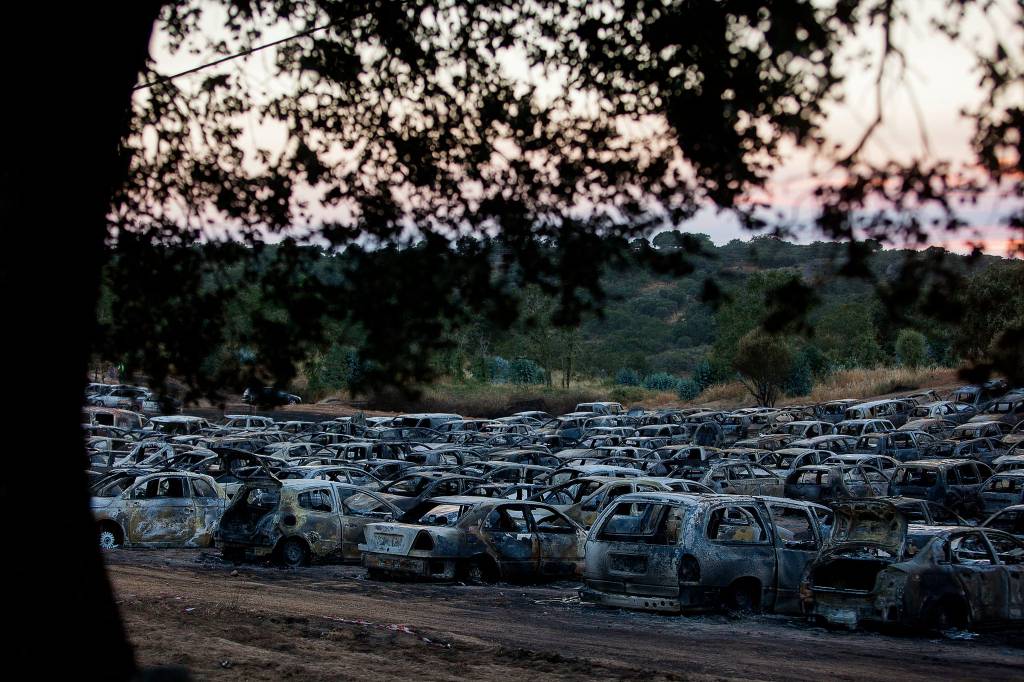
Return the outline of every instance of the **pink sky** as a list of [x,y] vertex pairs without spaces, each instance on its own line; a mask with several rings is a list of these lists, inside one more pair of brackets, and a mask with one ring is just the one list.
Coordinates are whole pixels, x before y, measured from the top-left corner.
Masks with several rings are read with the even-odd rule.
[[[980,93],[970,53],[927,28],[931,11],[941,4],[934,0],[919,0],[914,16],[894,37],[903,47],[911,66],[902,84],[892,80],[885,84],[885,121],[864,149],[873,161],[940,158],[962,163],[970,161],[969,139],[973,130],[960,111],[977,103]],[[792,219],[804,222],[814,213],[812,172],[823,170],[822,161],[799,149],[789,152],[762,196]],[[873,74],[862,67],[851,68],[845,85],[846,101],[832,108],[824,131],[828,141],[851,146],[874,115]],[[1006,256],[1013,234],[998,223],[1013,207],[997,197],[991,197],[963,215],[972,229],[952,238],[937,233],[935,242],[957,251],[967,250],[979,235],[987,252]],[[701,212],[682,228],[708,234],[717,243],[752,236],[727,217],[709,209]],[[274,93],[288,86],[269,77],[273,48],[217,68],[243,71],[251,83],[259,83]],[[166,36],[155,34],[151,50],[159,73],[174,73],[209,61],[210,57],[186,54],[169,55],[166,50]],[[962,27],[970,45],[982,45],[991,38],[993,27],[984,22],[968,22]],[[499,62],[506,74],[523,79],[536,78],[512,52]],[[265,145],[280,145],[281,131],[253,125],[253,137]],[[292,28],[281,26],[267,31],[261,42],[268,42],[292,34]],[[879,34],[868,34],[864,43],[849,46],[851,52],[877,44]],[[1011,14],[1019,13],[1010,0],[999,0]],[[808,229],[802,236],[809,242],[821,237]],[[218,19],[215,11],[209,13],[209,24],[213,31]],[[335,218],[329,211],[314,212],[314,217]],[[927,148],[923,139],[919,117],[926,132]]]

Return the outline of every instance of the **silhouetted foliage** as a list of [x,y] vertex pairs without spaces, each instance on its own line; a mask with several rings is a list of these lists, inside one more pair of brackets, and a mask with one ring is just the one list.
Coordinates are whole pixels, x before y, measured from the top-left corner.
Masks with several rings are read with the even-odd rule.
[[[791,343],[785,338],[769,334],[759,329],[754,329],[743,336],[739,341],[733,364],[741,381],[760,406],[774,406],[791,376],[794,363],[794,354]],[[803,388],[797,385],[796,390]]]
[[[878,126],[873,120],[853,146],[834,149],[819,144],[829,105],[842,97],[844,69],[835,57],[854,38],[884,37],[880,53],[857,55],[854,68],[877,68],[879,83],[903,56],[896,38],[908,20],[904,2],[856,0],[822,4],[809,2],[626,3],[601,10],[582,0],[539,0],[512,5],[428,0],[404,3],[293,2],[195,2],[164,6],[158,26],[173,50],[225,52],[263,40],[271,26],[310,34],[277,47],[272,73],[281,85],[269,94],[256,91],[243,74],[215,69],[170,81],[145,73],[154,83],[136,94],[124,150],[129,163],[109,211],[115,253],[137,266],[134,279],[115,283],[137,303],[119,302],[114,312],[122,324],[106,350],[158,380],[172,372],[206,395],[226,386],[291,380],[298,362],[325,344],[322,319],[342,319],[361,334],[367,382],[405,385],[436,373],[431,357],[452,347],[449,331],[475,318],[506,330],[522,312],[518,291],[532,285],[554,300],[550,322],[568,326],[607,306],[604,272],[638,265],[678,276],[692,272],[708,241],[685,231],[686,222],[704,201],[734,214],[743,226],[785,234],[798,226],[782,224],[751,197],[764,187],[786,146],[804,147],[833,162],[833,177],[816,191],[822,208],[814,223],[830,238],[923,243],[928,236],[922,210],[942,216],[937,227],[959,228],[954,206],[981,193],[993,177],[1017,197],[1022,183],[1000,159],[1018,129],[1008,93],[1021,74],[1006,53],[978,54],[985,71],[974,145],[980,164],[958,185],[951,180],[957,169],[941,160],[874,163],[863,150]],[[884,313],[898,319],[902,308],[958,283],[941,261],[908,253],[895,278],[880,279],[864,260],[877,248],[853,241],[835,260],[836,272],[864,278],[877,289]],[[206,350],[223,342],[218,305],[247,285],[260,289],[260,306],[245,337],[256,363],[221,362],[215,377],[199,376]],[[781,284],[759,323],[769,331],[804,332],[818,293],[811,283],[793,279]],[[346,253],[349,263],[342,278],[293,275],[308,252],[293,241],[294,225],[310,225],[310,234]],[[220,281],[226,268],[246,269],[267,233],[288,232],[264,279]],[[169,257],[152,246],[184,245],[229,234],[250,247],[225,244],[198,263],[194,256]],[[675,332],[682,345],[709,343],[707,313],[698,306],[682,317]],[[962,14],[995,12],[980,2],[953,2],[936,12],[936,26],[954,37]],[[494,67],[508,57],[555,79],[553,88]],[[282,132],[286,143],[274,147],[251,138],[246,115]],[[723,288],[707,276],[694,297],[713,306],[721,305]],[[207,36],[201,19],[220,4],[229,18],[222,31]],[[665,354],[656,361],[673,372],[691,368],[698,356]],[[170,340],[167,319],[188,330],[187,341]],[[682,228],[660,234],[652,245],[635,239],[661,227]],[[745,330],[718,332],[732,347]],[[651,312],[667,309],[667,301],[650,300]],[[460,239],[487,231],[494,240]],[[547,372],[566,359],[541,361]],[[341,217],[323,222],[325,208]]]

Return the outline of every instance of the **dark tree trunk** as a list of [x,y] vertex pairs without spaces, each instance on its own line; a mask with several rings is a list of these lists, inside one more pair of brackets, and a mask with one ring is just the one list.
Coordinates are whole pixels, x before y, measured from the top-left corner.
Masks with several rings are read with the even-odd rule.
[[119,143],[128,128],[131,90],[147,57],[150,37],[161,3],[133,0],[107,3],[11,3],[3,9],[5,82],[3,114],[4,149],[0,163],[0,198],[6,244],[7,351],[16,368],[14,381],[7,385],[10,414],[34,460],[20,476],[9,470],[0,485],[13,526],[7,535],[8,548],[20,547],[17,570],[25,573],[19,583],[6,588],[35,603],[26,620],[17,620],[13,629],[32,647],[44,648],[45,657],[23,657],[33,666],[16,674],[27,677],[121,680],[137,675],[133,654],[125,635],[97,544],[89,507],[81,424],[81,409],[94,325],[107,213],[113,188],[123,179],[125,161],[119,157]]

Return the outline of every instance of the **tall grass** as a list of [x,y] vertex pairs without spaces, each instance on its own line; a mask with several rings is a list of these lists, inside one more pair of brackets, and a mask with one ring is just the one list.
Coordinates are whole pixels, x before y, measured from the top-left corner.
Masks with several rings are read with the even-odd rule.
[[410,396],[394,391],[379,391],[368,397],[367,406],[372,409],[405,412],[446,412],[481,418],[503,416],[517,411],[540,410],[555,414],[570,412],[580,402],[607,399],[608,390],[600,384],[581,383],[567,389],[555,386],[471,383],[440,383],[421,388]]
[[[475,417],[496,417],[523,410],[541,410],[554,414],[570,413],[577,403],[601,400],[614,400],[628,407],[637,406],[648,408],[678,406],[705,406],[717,409],[729,409],[752,405],[754,400],[739,381],[716,384],[709,387],[693,402],[683,402],[674,392],[649,390],[641,387],[619,386],[594,380],[586,380],[565,388],[558,386],[499,384],[445,381],[419,388],[410,395],[395,391],[378,391],[360,401],[365,407],[375,411],[398,412],[448,412]],[[779,405],[816,403],[843,398],[865,399],[924,388],[950,389],[958,383],[956,369],[942,368],[884,368],[854,369],[837,372],[817,382],[809,396],[783,397]],[[342,391],[336,396],[344,402],[348,396]]]
[[[817,382],[809,396],[785,397],[780,401],[779,405],[817,403],[846,398],[865,399],[896,393],[903,393],[925,388],[949,389],[957,385],[957,370],[948,368],[922,368],[916,369],[880,367],[871,369],[860,368],[836,372]],[[711,386],[700,395],[695,403],[720,408],[731,408],[752,404],[752,397],[738,380]]]

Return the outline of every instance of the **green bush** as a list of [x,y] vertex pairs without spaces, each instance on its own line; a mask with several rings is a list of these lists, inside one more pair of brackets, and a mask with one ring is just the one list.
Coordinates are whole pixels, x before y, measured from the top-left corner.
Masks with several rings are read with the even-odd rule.
[[789,373],[783,386],[783,390],[785,394],[791,397],[805,396],[810,394],[813,388],[813,372],[811,359],[805,349],[795,356]]
[[926,337],[919,332],[909,329],[902,329],[896,338],[895,349],[898,362],[903,366],[913,369],[923,366],[928,361],[928,346]]
[[510,363],[509,372],[509,382],[516,384],[540,384],[545,382],[545,372],[536,362],[528,358],[518,358]]
[[639,386],[641,382],[640,374],[635,369],[627,368],[620,368],[617,373],[615,379],[615,384],[621,386]]
[[680,399],[686,401],[691,401],[696,399],[700,394],[702,390],[698,382],[691,378],[680,381],[677,390],[677,394]]
[[505,358],[498,356],[492,356],[487,358],[486,367],[487,373],[486,380],[495,384],[504,384],[509,382],[511,364]]
[[642,389],[636,386],[630,386],[620,385],[615,387],[610,391],[609,398],[614,401],[619,402],[625,405],[638,402],[644,399],[645,395]]
[[642,383],[643,387],[650,390],[665,391],[677,391],[680,381],[678,377],[664,372],[660,372],[649,375],[645,377]]
[[714,369],[710,361],[705,357],[697,366],[694,370],[692,380],[698,388],[698,393],[706,389],[715,382],[716,378]]

